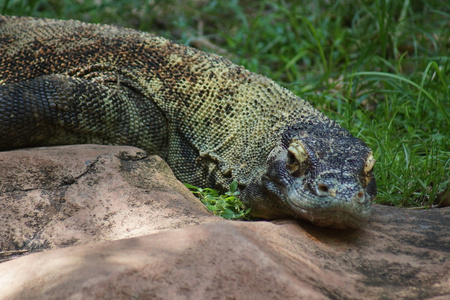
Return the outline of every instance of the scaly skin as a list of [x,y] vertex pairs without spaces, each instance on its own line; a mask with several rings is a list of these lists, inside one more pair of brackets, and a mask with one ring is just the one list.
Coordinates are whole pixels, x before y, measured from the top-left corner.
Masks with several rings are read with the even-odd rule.
[[165,159],[179,180],[199,186],[226,189],[233,179],[237,180],[245,204],[250,207],[252,216],[269,219],[288,217],[307,219],[318,225],[340,228],[360,226],[369,217],[371,200],[376,194],[376,187],[372,172],[374,161],[369,148],[361,141],[298,97],[266,77],[252,73],[222,57],[177,44],[147,33],[105,25],[86,24],[82,22],[0,16],[0,151],[25,147],[85,143],[133,145]]

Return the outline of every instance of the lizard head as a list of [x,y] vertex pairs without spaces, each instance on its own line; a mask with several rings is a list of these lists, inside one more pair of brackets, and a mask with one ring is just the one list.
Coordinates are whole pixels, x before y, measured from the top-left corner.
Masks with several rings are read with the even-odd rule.
[[243,190],[243,198],[252,208],[251,216],[271,219],[283,217],[291,217],[309,220],[317,226],[330,226],[336,228],[358,227],[370,217],[371,202],[377,193],[375,180],[373,176],[373,169],[375,162],[370,148],[362,141],[354,137],[341,127],[337,126],[320,131],[315,128],[303,130],[288,130],[280,141],[267,157],[265,172]]

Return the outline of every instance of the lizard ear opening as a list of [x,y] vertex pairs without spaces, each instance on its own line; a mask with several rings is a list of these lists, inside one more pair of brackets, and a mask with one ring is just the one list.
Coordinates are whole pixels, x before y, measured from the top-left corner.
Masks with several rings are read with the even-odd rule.
[[287,150],[288,150],[287,157],[287,161],[286,166],[292,176],[298,177],[303,175],[307,159],[308,159],[308,153],[305,148],[301,141],[297,140],[298,139],[293,139]]

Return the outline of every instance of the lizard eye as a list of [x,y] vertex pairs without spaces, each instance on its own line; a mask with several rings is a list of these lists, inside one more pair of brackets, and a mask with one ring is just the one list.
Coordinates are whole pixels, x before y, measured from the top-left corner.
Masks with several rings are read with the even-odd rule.
[[364,173],[366,174],[372,171],[375,163],[377,161],[373,158],[373,154],[371,153],[370,153],[367,158],[365,162],[364,169]]
[[287,169],[289,170],[290,174],[296,177],[303,175],[304,171],[305,163],[308,157],[308,153],[303,145],[300,141],[295,139],[291,143],[288,148],[287,161]]

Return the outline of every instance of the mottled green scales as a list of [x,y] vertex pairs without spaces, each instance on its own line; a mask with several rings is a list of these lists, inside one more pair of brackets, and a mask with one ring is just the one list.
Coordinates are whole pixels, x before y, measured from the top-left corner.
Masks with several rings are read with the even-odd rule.
[[0,16],[0,151],[24,147],[87,143],[133,145],[164,158],[181,181],[199,186],[225,189],[233,179],[237,180],[243,201],[251,210],[252,216],[270,219],[284,217],[304,218],[320,226],[357,227],[369,217],[371,200],[377,194],[372,172],[374,161],[370,149],[360,140],[315,109],[308,103],[266,77],[252,73],[222,57],[204,52],[146,33],[112,26],[88,24],[82,22]]

